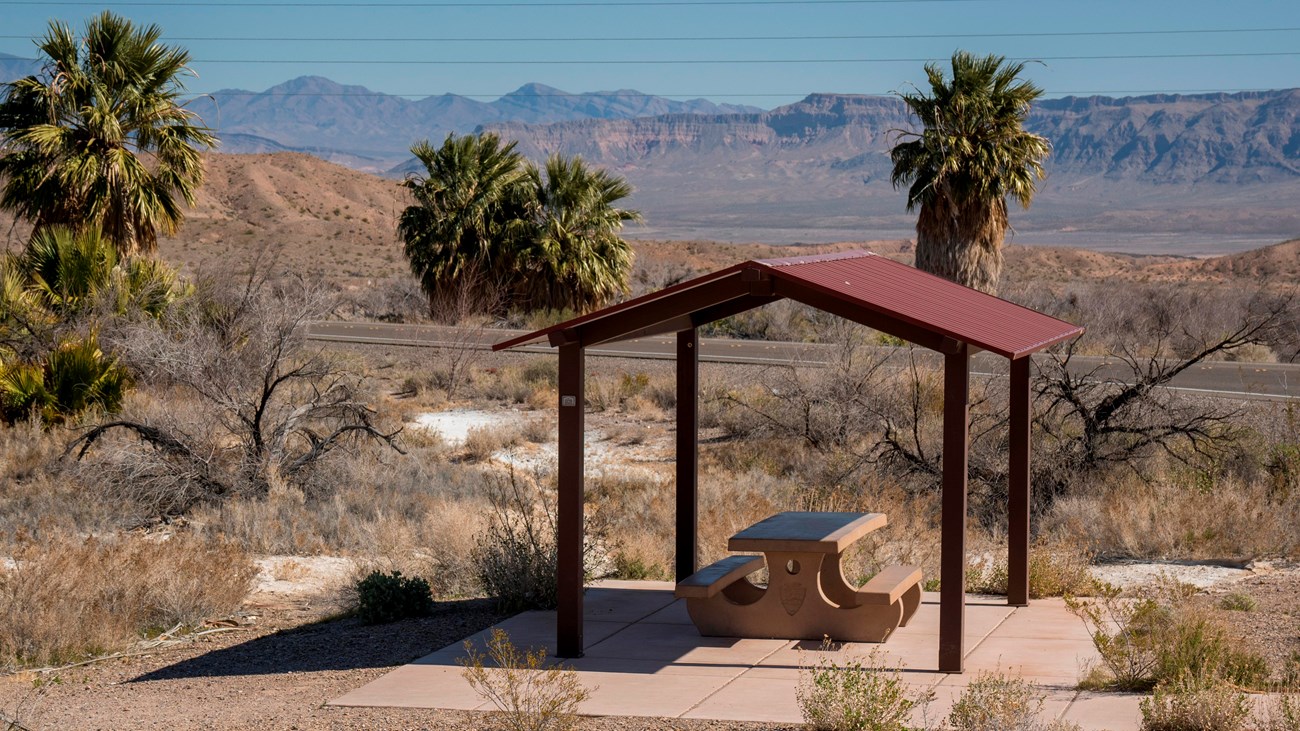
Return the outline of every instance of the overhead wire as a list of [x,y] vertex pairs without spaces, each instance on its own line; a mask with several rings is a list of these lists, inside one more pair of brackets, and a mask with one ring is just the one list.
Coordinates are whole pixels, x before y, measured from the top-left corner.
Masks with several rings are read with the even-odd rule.
[[[767,59],[753,58],[731,59],[496,59],[195,59],[191,63],[224,64],[306,64],[409,65],[665,65],[735,64],[740,65],[765,64],[841,64],[890,63],[925,63],[945,60],[937,57],[880,57],[874,58],[787,58]],[[1018,61],[1121,60],[1185,59],[1202,58],[1251,58],[1300,56],[1300,51],[1285,51],[1253,52],[1213,52],[1154,54],[1075,55],[1049,56],[1020,56],[1008,59]]]
[[[401,43],[431,42],[446,43],[499,43],[655,42],[812,41],[847,40],[891,40],[1010,38],[1091,37],[1277,33],[1300,31],[1300,27],[1168,29],[1119,31],[1056,31],[1034,32],[894,34],[775,35],[743,36],[606,36],[574,37],[370,37],[250,36],[168,36],[169,41],[200,42],[266,42]],[[0,39],[30,39],[32,34],[0,34]]]

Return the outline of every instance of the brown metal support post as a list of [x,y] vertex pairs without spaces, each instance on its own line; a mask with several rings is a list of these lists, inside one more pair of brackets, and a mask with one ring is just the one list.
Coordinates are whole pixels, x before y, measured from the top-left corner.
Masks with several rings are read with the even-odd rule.
[[1030,510],[1031,494],[1030,471],[1031,431],[1030,356],[1010,361],[1010,424],[1008,504],[1008,604],[1014,606],[1029,606],[1029,575]]
[[698,396],[699,390],[698,329],[693,329],[677,332],[676,483],[676,541],[675,564],[677,582],[695,573],[698,567]]
[[964,345],[958,352],[945,356],[944,381],[944,412],[942,457],[941,534],[939,668],[940,672],[961,673],[964,667],[964,598],[966,555],[967,484],[969,420],[969,353]]
[[580,341],[559,346],[558,501],[557,534],[557,656],[567,658],[581,657],[583,653],[583,585],[584,573],[583,554],[584,532],[584,389],[585,373],[584,350]]

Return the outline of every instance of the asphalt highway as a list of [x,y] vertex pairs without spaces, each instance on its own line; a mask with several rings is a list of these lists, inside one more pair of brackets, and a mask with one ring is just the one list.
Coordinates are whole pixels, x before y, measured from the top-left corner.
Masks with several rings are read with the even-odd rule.
[[[1169,386],[1177,390],[1231,398],[1281,400],[1300,398],[1300,364],[1224,362],[1215,361],[1199,364],[1177,376]],[[489,348],[492,344],[526,333],[520,330],[490,329],[465,329],[428,325],[320,321],[309,324],[308,337],[314,340],[421,347],[462,347]],[[833,361],[836,351],[834,345],[704,338],[701,342],[700,359],[707,362],[725,362],[764,365],[788,365],[823,366]],[[675,359],[675,339],[670,336],[655,336],[588,348],[587,356],[650,359]],[[1076,356],[1071,361],[1072,370],[1082,373],[1093,371],[1096,378],[1123,381],[1132,375],[1128,366],[1111,358]],[[1006,374],[1005,359],[989,354],[979,354],[973,358],[973,371],[978,374],[993,375]],[[527,352],[551,353],[555,350],[544,343],[515,349]]]

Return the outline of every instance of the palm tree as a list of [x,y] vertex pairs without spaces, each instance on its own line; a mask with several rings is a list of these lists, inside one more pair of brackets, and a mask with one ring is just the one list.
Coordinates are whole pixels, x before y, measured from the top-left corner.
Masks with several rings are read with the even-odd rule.
[[530,274],[521,281],[523,302],[534,308],[568,309],[580,312],[598,308],[627,293],[633,258],[632,247],[619,236],[625,222],[642,220],[639,211],[618,208],[615,204],[632,194],[632,187],[622,178],[586,166],[580,157],[566,158],[553,154],[545,164],[545,181],[536,167],[529,167],[529,182],[534,192],[532,232],[525,256],[526,267]]
[[931,94],[920,92],[900,95],[912,113],[920,119],[924,129],[919,133],[904,133],[908,139],[891,148],[893,186],[908,185],[907,211],[920,208],[917,222],[916,267],[985,292],[995,293],[1002,266],[1002,244],[1009,225],[1006,200],[1010,196],[1027,209],[1044,174],[1042,161],[1050,152],[1049,141],[1022,128],[1032,102],[1044,92],[1034,84],[1018,78],[1025,64],[1008,64],[1001,55],[978,57],[960,50],[951,59],[952,79],[947,79],[938,63],[925,65]]
[[524,156],[514,151],[515,141],[503,145],[497,134],[461,135],[449,134],[441,146],[435,148],[426,140],[413,145],[412,152],[425,167],[426,175],[410,174],[403,184],[417,201],[402,212],[398,228],[409,264],[429,299],[431,311],[436,316],[443,306],[456,299],[499,300],[512,286],[517,264],[512,239],[518,227],[510,225],[521,217],[526,203]]
[[98,226],[122,256],[155,251],[158,232],[174,233],[184,218],[181,201],[191,205],[204,173],[200,149],[214,146],[216,140],[180,100],[184,87],[179,77],[188,72],[189,53],[181,48],[159,44],[161,29],[155,25],[140,27],[107,11],[88,22],[82,40],[65,24],[52,20],[47,35],[36,44],[46,61],[41,73],[0,86],[0,145],[9,150],[0,159],[0,205],[31,221],[38,230],[51,225]]

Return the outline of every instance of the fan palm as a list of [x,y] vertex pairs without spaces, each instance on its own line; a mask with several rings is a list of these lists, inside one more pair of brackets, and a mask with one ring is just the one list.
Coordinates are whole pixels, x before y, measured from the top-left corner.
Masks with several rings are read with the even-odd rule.
[[66,25],[55,20],[37,45],[46,63],[41,73],[3,85],[0,95],[0,141],[10,151],[0,159],[0,205],[31,221],[38,230],[49,225],[99,226],[121,255],[155,251],[158,232],[174,233],[184,218],[181,200],[191,205],[204,173],[200,149],[215,145],[216,140],[180,100],[190,57],[187,50],[159,43],[161,29],[155,25],[140,27],[107,11],[88,22],[82,40]]
[[55,424],[92,409],[100,409],[110,412],[117,411],[130,384],[130,377],[127,371],[116,359],[106,355],[99,349],[96,336],[93,332],[83,338],[72,338],[63,342],[41,363],[19,363],[0,368],[0,416],[11,422],[36,412],[46,424]]
[[625,222],[642,220],[639,211],[618,208],[616,203],[632,194],[632,187],[623,179],[600,170],[587,167],[580,157],[566,158],[553,154],[545,164],[545,180],[536,166],[529,169],[530,185],[534,192],[532,230],[525,260],[530,275],[521,281],[523,302],[532,307],[584,311],[600,307],[626,293],[634,255],[631,246],[619,236]]
[[985,292],[995,293],[1002,266],[1002,244],[1009,225],[1006,200],[1010,196],[1027,209],[1044,174],[1042,161],[1050,152],[1049,141],[1022,128],[1032,102],[1044,93],[1040,87],[1019,78],[1025,64],[1008,64],[1002,56],[976,56],[960,50],[951,59],[951,80],[936,63],[924,66],[931,91],[903,94],[902,99],[924,126],[920,133],[909,133],[891,150],[893,186],[908,186],[907,211],[919,210],[917,224],[916,267]]
[[515,141],[504,145],[496,134],[449,136],[435,149],[427,140],[412,146],[412,152],[425,168],[425,175],[411,174],[403,183],[417,201],[400,215],[398,228],[412,272],[418,277],[433,311],[450,298],[500,299],[496,296],[510,288],[517,266],[512,239],[512,222],[520,219],[526,200],[524,157],[515,151]]

